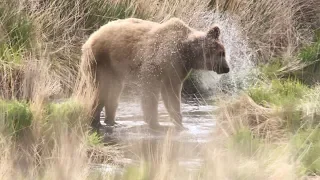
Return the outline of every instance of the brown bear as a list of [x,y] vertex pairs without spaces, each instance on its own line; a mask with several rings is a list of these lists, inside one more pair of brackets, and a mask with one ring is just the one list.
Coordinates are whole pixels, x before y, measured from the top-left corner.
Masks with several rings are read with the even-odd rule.
[[80,67],[84,76],[92,75],[94,79],[93,85],[97,88],[97,95],[94,107],[94,119],[91,124],[94,129],[100,127],[100,113],[103,107],[105,107],[105,123],[109,125],[114,125],[116,111],[120,94],[121,94],[125,81],[138,82],[142,97],[142,108],[144,116],[144,121],[149,124],[150,128],[159,128],[158,115],[158,105],[159,95],[161,94],[164,104],[170,116],[177,127],[182,127],[181,102],[181,91],[184,80],[192,69],[207,70],[214,71],[219,74],[229,72],[229,67],[225,58],[225,49],[219,40],[220,30],[217,26],[213,26],[206,32],[199,31],[190,27],[181,20],[177,18],[172,18],[165,22],[159,23],[133,18],[111,21],[92,34],[82,47],[82,62]]

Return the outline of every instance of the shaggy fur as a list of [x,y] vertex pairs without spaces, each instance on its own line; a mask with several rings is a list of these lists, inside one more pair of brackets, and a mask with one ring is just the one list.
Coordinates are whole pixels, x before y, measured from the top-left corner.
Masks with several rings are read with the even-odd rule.
[[110,22],[92,34],[82,48],[83,54],[81,68],[88,74],[94,77],[94,85],[98,90],[95,104],[93,127],[100,127],[100,113],[104,105],[106,118],[105,123],[111,125],[115,124],[115,116],[119,98],[125,81],[132,81],[137,82],[140,86],[142,94],[142,108],[144,115],[144,120],[148,123],[151,128],[159,128],[157,116],[159,95],[161,94],[166,108],[174,122],[178,127],[182,127],[182,117],[180,107],[182,83],[192,69],[212,70],[218,73],[229,73],[229,68],[225,58],[225,51],[223,46],[219,41],[220,29],[215,26],[210,28],[208,32],[202,32],[191,28],[179,19],[173,18],[163,23],[159,23],[132,18]]

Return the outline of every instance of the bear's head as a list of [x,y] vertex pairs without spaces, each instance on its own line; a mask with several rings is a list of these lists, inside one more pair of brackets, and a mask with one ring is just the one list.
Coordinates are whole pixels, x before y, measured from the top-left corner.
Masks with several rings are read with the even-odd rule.
[[221,43],[219,39],[220,34],[220,30],[219,27],[215,26],[209,30],[204,38],[203,43],[204,64],[206,69],[214,71],[219,74],[226,73],[230,72],[229,71],[229,67],[227,61],[226,62],[225,50],[224,46]]
[[230,69],[226,60],[225,49],[219,39],[220,33],[220,29],[216,26],[211,27],[206,33],[202,33],[199,35],[191,35],[185,43],[185,51],[190,64],[191,64],[191,68],[195,69],[215,71],[218,74],[228,73]]

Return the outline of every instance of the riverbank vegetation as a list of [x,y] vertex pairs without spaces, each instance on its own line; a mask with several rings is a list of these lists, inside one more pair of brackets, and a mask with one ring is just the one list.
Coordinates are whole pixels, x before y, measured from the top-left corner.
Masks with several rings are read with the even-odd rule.
[[[146,0],[69,0],[3,0],[0,4],[0,179],[150,179],[150,175],[157,179],[223,179],[291,179],[316,178],[320,173],[320,133],[319,129],[320,115],[319,77],[320,43],[320,5],[319,1],[299,0],[264,0],[260,1],[240,0],[226,0],[222,1],[208,0]],[[154,159],[154,166],[142,161],[139,166],[127,167],[121,176],[92,168],[94,164],[113,164],[121,154],[118,147],[104,146],[100,136],[90,132],[88,119],[91,95],[95,90],[89,89],[82,95],[76,87],[81,45],[94,30],[112,20],[129,17],[136,17],[160,22],[174,16],[200,28],[229,18],[237,24],[238,30],[254,55],[247,59],[255,64],[258,74],[254,73],[253,81],[238,94],[226,97],[222,95],[217,103],[218,108],[216,112],[217,129],[213,129],[213,140],[206,145],[204,162],[198,170],[187,173],[177,164],[170,162],[171,140],[169,132],[161,151],[161,156]],[[216,17],[215,22],[203,22],[207,17]],[[223,31],[234,31],[226,27]]]

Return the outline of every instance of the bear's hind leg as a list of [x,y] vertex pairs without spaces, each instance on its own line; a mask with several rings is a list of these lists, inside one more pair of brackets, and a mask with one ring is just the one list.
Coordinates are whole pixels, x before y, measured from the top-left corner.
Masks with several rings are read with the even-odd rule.
[[100,114],[102,110],[103,106],[103,102],[100,100],[96,100],[96,104],[95,102],[94,106],[93,119],[91,123],[91,127],[95,130],[99,130],[100,126],[101,128],[100,118]]
[[115,120],[116,112],[116,111],[118,107],[119,100],[123,87],[123,82],[120,81],[122,80],[114,81],[117,79],[114,79],[109,85],[107,89],[108,89],[106,94],[105,95],[105,104],[104,102],[105,108],[105,121],[104,121],[107,125],[112,126],[116,124]]

